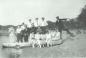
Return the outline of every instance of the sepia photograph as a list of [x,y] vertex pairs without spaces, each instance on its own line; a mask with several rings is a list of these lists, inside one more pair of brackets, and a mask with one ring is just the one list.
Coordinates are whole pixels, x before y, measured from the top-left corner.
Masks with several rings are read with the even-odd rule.
[[86,58],[86,0],[0,0],[0,58]]

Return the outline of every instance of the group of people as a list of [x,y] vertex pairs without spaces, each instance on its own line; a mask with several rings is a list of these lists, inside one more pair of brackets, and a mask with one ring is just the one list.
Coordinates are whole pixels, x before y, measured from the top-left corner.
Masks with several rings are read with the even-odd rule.
[[[46,34],[48,31],[46,26],[48,26],[48,24],[44,17],[42,17],[41,19],[37,18],[33,22],[32,19],[28,19],[27,22],[23,22],[22,24],[17,26],[17,28],[15,29],[14,28],[10,28],[9,31],[10,32],[10,36],[12,40],[12,36],[14,38],[16,37],[16,40],[17,42],[28,42],[28,39],[31,33],[36,34],[36,33],[39,33],[39,34]],[[56,21],[56,25],[58,28],[57,28],[59,33],[60,32],[60,37],[62,39],[62,32],[63,30],[66,30],[68,34],[72,34],[67,28],[65,28],[63,22],[62,21],[67,19],[59,19],[59,16],[56,17],[57,21]],[[12,35],[15,34],[15,35]],[[13,39],[13,40],[15,40]],[[12,33],[13,33],[13,34]],[[14,37],[13,36],[14,36]]]
[[[41,33],[42,34],[46,33],[46,26],[48,25],[47,22],[43,16],[41,20],[40,20],[37,18],[33,21],[30,19],[27,20],[27,22],[23,22],[20,26],[19,24],[15,30],[15,32],[17,39],[17,42],[28,42],[28,39],[31,33],[36,34],[37,33]],[[10,34],[13,32],[14,34],[14,31],[12,31],[10,31],[14,29],[12,28],[9,29]],[[9,36],[11,37],[13,36]]]

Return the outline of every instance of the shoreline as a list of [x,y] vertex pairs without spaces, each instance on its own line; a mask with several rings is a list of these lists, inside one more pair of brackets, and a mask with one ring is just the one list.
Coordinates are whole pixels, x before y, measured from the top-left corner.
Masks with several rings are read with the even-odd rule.
[[0,36],[8,36],[9,34],[7,30],[0,30]]

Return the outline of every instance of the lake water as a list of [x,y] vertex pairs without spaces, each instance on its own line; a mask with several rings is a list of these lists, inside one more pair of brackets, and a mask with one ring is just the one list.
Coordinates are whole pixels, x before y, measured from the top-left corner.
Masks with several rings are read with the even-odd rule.
[[7,42],[9,38],[7,37],[9,36],[0,36],[0,45],[1,43],[0,48],[0,58],[40,58],[47,57],[51,57],[52,53],[52,49],[50,52],[49,48],[37,48],[39,47],[35,48],[31,48],[31,47],[19,49],[11,48],[2,48],[2,43]]
[[[36,58],[37,56],[39,56],[40,52],[37,52],[39,50],[39,48],[23,48],[23,49],[15,49],[15,48],[2,48],[2,45],[0,45],[0,58],[28,58],[29,57],[29,58]],[[0,36],[0,44],[1,44],[8,41],[9,38],[8,38],[8,36]],[[37,54],[38,53],[38,55]],[[37,53],[36,52],[37,52]],[[39,57],[40,58],[40,57]]]
[[33,48],[30,47],[26,48],[19,49],[9,48],[4,48],[3,50],[2,45],[2,43],[7,42],[8,42],[8,38],[9,40],[8,36],[0,36],[0,58],[56,58],[60,56],[61,58],[61,56],[64,57],[68,56],[66,57],[70,56],[68,57],[75,56],[81,56],[79,57],[84,56],[86,56],[86,35],[85,34],[81,34],[81,35],[76,36],[78,37],[72,38],[75,40],[68,39],[70,40],[65,41],[65,43],[61,45],[59,45],[52,47],[38,48],[39,47]]
[[2,48],[2,43],[7,42],[9,38],[7,37],[9,36],[0,36],[0,45],[1,43],[0,48],[0,58],[19,58],[22,53],[23,49],[19,49],[7,48]]

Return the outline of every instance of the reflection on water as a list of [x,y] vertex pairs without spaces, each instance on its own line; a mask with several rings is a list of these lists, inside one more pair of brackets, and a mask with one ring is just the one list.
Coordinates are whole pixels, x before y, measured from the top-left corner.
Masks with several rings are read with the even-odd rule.
[[19,49],[9,48],[5,48],[7,49],[2,49],[3,54],[3,58],[19,58],[21,56],[23,49]]
[[19,58],[20,57],[22,53],[22,49],[12,49],[10,55],[9,53],[9,58]]
[[[20,58],[21,55],[23,51],[23,49],[17,48],[2,48],[2,47],[0,44],[0,54],[0,58]],[[4,42],[6,42],[8,40],[8,36],[0,36],[0,43],[1,44]]]

